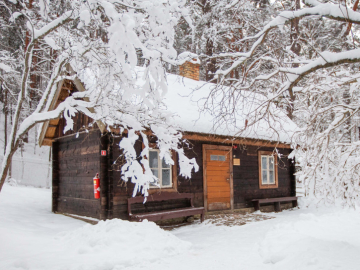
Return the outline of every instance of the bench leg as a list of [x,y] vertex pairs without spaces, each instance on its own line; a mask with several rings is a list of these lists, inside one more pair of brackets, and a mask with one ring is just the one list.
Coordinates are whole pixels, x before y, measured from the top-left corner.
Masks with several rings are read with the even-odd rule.
[[201,223],[204,222],[204,215],[205,217],[204,213],[204,211],[201,215]]
[[292,205],[294,208],[298,206],[297,201],[298,200],[294,200],[293,202],[292,200]]
[[255,201],[254,203],[253,201],[255,211],[261,210],[260,209],[260,205],[259,201]]
[[280,203],[281,202],[275,202],[274,205],[275,212],[281,212]]

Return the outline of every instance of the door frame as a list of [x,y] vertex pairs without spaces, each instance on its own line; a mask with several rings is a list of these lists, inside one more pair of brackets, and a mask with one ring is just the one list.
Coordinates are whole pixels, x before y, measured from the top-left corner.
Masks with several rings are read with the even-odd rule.
[[203,186],[204,194],[203,192],[204,198],[204,204],[205,212],[209,211],[208,210],[207,199],[207,177],[206,173],[207,169],[206,156],[207,150],[224,150],[229,152],[229,156],[230,156],[229,160],[230,176],[230,210],[234,210],[234,205],[233,192],[234,194],[233,185],[233,161],[232,146],[214,145],[204,144],[202,145],[203,165]]

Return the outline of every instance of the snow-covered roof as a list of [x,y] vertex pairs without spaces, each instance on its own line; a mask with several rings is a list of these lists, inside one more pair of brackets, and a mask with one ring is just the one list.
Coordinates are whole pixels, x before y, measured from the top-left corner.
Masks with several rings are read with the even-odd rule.
[[[214,88],[215,84],[190,79],[175,75],[167,74],[168,90],[164,100],[168,110],[175,114],[175,120],[174,124],[180,127],[182,131],[247,138],[274,141],[289,143],[293,134],[297,127],[284,113],[274,105],[269,108],[270,112],[273,117],[259,120],[255,125],[246,128],[243,132],[239,133],[239,131],[244,129],[246,120],[249,119],[248,114],[251,114],[256,107],[265,100],[260,95],[249,92],[242,93],[242,102],[236,106],[236,110],[233,115],[224,115],[223,121],[215,116],[223,115],[224,108],[217,106],[207,106],[206,110],[203,109],[209,95]],[[218,102],[223,98],[223,94],[217,94],[213,101]],[[223,90],[231,90],[227,88]]]
[[[201,81],[197,81],[180,76],[171,74],[167,74],[168,91],[163,100],[167,110],[174,115],[172,125],[178,127],[181,131],[240,138],[262,140],[286,143],[290,143],[293,134],[297,127],[282,111],[274,106],[270,106],[271,115],[275,117],[262,119],[255,124],[249,126],[244,130],[246,121],[250,119],[248,115],[253,113],[253,111],[264,99],[257,94],[249,92],[241,93],[243,102],[238,103],[233,114],[224,113],[224,108],[216,104],[223,99],[223,94],[218,94],[209,102],[213,102],[213,106],[208,106],[204,109],[207,99],[217,85]],[[93,76],[84,76],[90,79],[83,83],[77,78],[73,81],[78,89],[82,92]],[[42,146],[45,134],[48,130],[48,124],[43,126],[39,142]],[[137,67],[137,78],[142,78],[141,74],[145,69]],[[225,87],[223,93],[228,93],[230,89]],[[57,99],[53,101],[55,107]],[[99,126],[104,126],[100,122]],[[143,81],[139,80],[140,85]],[[221,115],[222,118],[216,117]]]

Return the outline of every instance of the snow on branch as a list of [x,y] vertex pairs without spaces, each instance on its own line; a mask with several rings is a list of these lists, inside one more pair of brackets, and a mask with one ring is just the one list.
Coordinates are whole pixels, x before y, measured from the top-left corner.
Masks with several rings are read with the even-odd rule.
[[256,35],[237,41],[240,42],[256,39],[248,52],[221,53],[210,57],[211,58],[221,58],[230,57],[238,59],[233,61],[232,65],[228,68],[224,70],[218,70],[216,78],[222,78],[228,75],[233,70],[238,67],[253,56],[258,47],[266,40],[266,37],[271,30],[275,28],[282,27],[286,23],[294,19],[311,16],[321,16],[338,21],[348,22],[349,23],[360,24],[360,13],[354,11],[346,6],[340,4],[324,3],[319,3],[318,1],[306,0],[305,2],[312,7],[302,9],[294,11],[283,11],[272,20],[260,31]]

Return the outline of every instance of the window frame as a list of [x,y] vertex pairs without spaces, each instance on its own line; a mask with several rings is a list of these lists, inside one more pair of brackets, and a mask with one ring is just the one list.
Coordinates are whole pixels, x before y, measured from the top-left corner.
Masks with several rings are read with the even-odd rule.
[[[259,188],[262,189],[271,189],[278,188],[278,161],[277,156],[274,152],[270,151],[258,151],[258,157],[259,177]],[[274,161],[274,177],[275,183],[271,184],[270,183],[266,183],[264,184],[262,180],[262,157],[264,156],[268,157],[267,160],[270,160],[268,159],[271,155],[273,157]],[[269,172],[269,167],[268,165],[267,172]]]
[[151,186],[150,184],[149,192],[150,194],[159,190],[170,191],[176,192],[177,190],[177,173],[176,175],[177,169],[177,157],[175,153],[173,151],[172,156],[172,157],[174,161],[174,165],[170,165],[169,169],[170,171],[170,181],[171,185],[167,186],[162,186],[162,169],[163,171],[162,164],[162,160],[160,160],[159,151],[160,153],[159,149],[154,148],[150,148],[148,153],[149,165],[150,169],[155,169],[150,166],[150,151],[158,152],[157,153],[158,158],[158,162],[159,178],[158,176],[159,180],[160,187],[158,186]]

